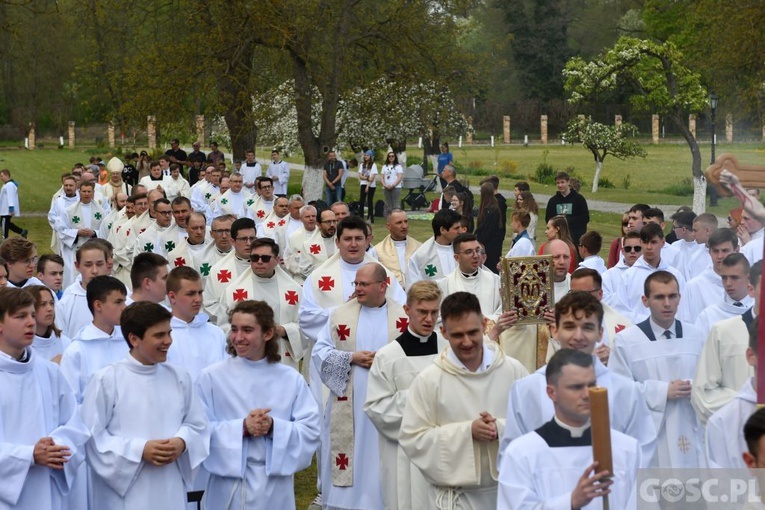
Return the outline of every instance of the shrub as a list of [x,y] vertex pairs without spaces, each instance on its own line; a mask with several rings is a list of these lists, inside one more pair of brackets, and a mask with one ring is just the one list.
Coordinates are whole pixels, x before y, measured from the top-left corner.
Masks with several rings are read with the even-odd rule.
[[629,189],[631,185],[631,181],[630,174],[627,174],[622,180],[622,187],[623,189],[627,190]]
[[599,179],[599,186],[600,188],[613,189],[617,187],[607,178],[604,177]]

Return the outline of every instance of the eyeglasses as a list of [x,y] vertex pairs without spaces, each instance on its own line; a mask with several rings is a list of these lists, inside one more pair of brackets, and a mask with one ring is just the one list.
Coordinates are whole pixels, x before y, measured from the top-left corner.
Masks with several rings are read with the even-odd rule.
[[250,261],[256,263],[261,261],[262,260],[265,264],[266,263],[270,262],[273,257],[272,255],[265,255],[254,254],[250,255]]
[[255,236],[247,236],[245,237],[238,237],[234,239],[237,241],[244,241],[249,243],[257,239],[257,237]]
[[31,265],[35,265],[39,262],[39,257],[36,256],[36,257],[21,260],[17,261],[21,263],[28,266]]
[[353,281],[352,284],[355,287],[367,288],[371,285],[378,283],[385,283],[385,281],[362,282],[358,281]]
[[338,220],[322,220],[321,223],[324,224],[337,224],[338,222]]
[[259,189],[264,190],[268,190],[272,189],[272,186],[270,185],[263,185],[259,187],[261,188]]
[[642,246],[638,245],[639,246],[623,246],[625,253],[630,253],[633,251],[636,253],[640,253],[642,250]]
[[484,253],[483,249],[478,248],[480,249],[470,249],[460,252],[457,253],[459,254],[464,254],[468,256],[481,255]]
[[224,235],[230,235],[230,229],[214,229],[210,231],[214,234],[223,236]]
[[682,225],[680,225],[674,226],[673,224],[672,230],[685,229],[686,227]]
[[165,216],[170,216],[172,213],[172,211],[156,211],[155,209],[155,213],[158,214]]

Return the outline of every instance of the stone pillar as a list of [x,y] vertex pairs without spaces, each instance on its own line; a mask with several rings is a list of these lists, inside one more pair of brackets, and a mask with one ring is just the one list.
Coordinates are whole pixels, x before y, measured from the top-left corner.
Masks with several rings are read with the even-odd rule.
[[196,115],[195,120],[197,140],[203,148],[205,145],[205,128],[204,115]]
[[30,121],[29,126],[28,140],[29,146],[29,150],[34,150],[35,148],[35,142],[36,138],[35,131],[35,125],[32,121],[31,123]]
[[622,125],[622,116],[620,115],[615,115],[615,127],[618,129],[620,129]]
[[148,142],[148,146],[150,150],[155,150],[157,146],[156,129],[156,117],[152,115],[147,116],[148,127],[147,125]]
[[509,144],[511,139],[510,128],[510,116],[505,116],[504,115],[503,120],[504,143],[505,143]]
[[694,139],[696,139],[696,115],[694,114],[689,114],[688,127]]
[[540,124],[541,144],[548,144],[548,115],[540,115]]
[[762,120],[762,140],[765,144],[765,115]]
[[108,139],[109,147],[113,149],[116,145],[115,140],[115,129],[113,121],[108,122]]
[[473,128],[472,117],[468,117],[468,130],[466,134],[466,142],[468,145],[472,145],[473,141]]
[[728,143],[732,143],[733,139],[733,117],[731,113],[727,113],[729,114],[726,114],[726,140]]
[[653,113],[652,118],[652,136],[653,144],[658,144],[659,142],[660,127],[659,126],[659,115]]
[[75,122],[73,121],[69,121],[68,124],[68,146],[71,150],[75,148]]

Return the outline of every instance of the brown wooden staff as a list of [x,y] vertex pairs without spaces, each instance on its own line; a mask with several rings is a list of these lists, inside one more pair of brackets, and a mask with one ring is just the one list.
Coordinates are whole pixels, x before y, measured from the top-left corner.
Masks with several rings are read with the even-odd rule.
[[[588,389],[591,409],[591,433],[593,452],[593,460],[598,462],[598,466],[596,472],[608,471],[609,477],[613,476],[613,468],[611,444],[611,435],[608,396],[607,388],[597,387],[592,387]],[[608,495],[603,495],[603,506],[604,510],[609,510],[609,504]]]

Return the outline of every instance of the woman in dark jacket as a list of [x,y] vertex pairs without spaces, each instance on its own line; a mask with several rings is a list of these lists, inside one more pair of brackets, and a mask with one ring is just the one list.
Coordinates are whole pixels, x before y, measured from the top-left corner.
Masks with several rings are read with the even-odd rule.
[[499,205],[493,187],[490,183],[486,182],[481,185],[480,192],[480,205],[475,233],[479,242],[484,245],[486,252],[486,259],[485,266],[497,274],[498,272],[497,266],[502,252],[504,238],[503,233],[505,230]]

